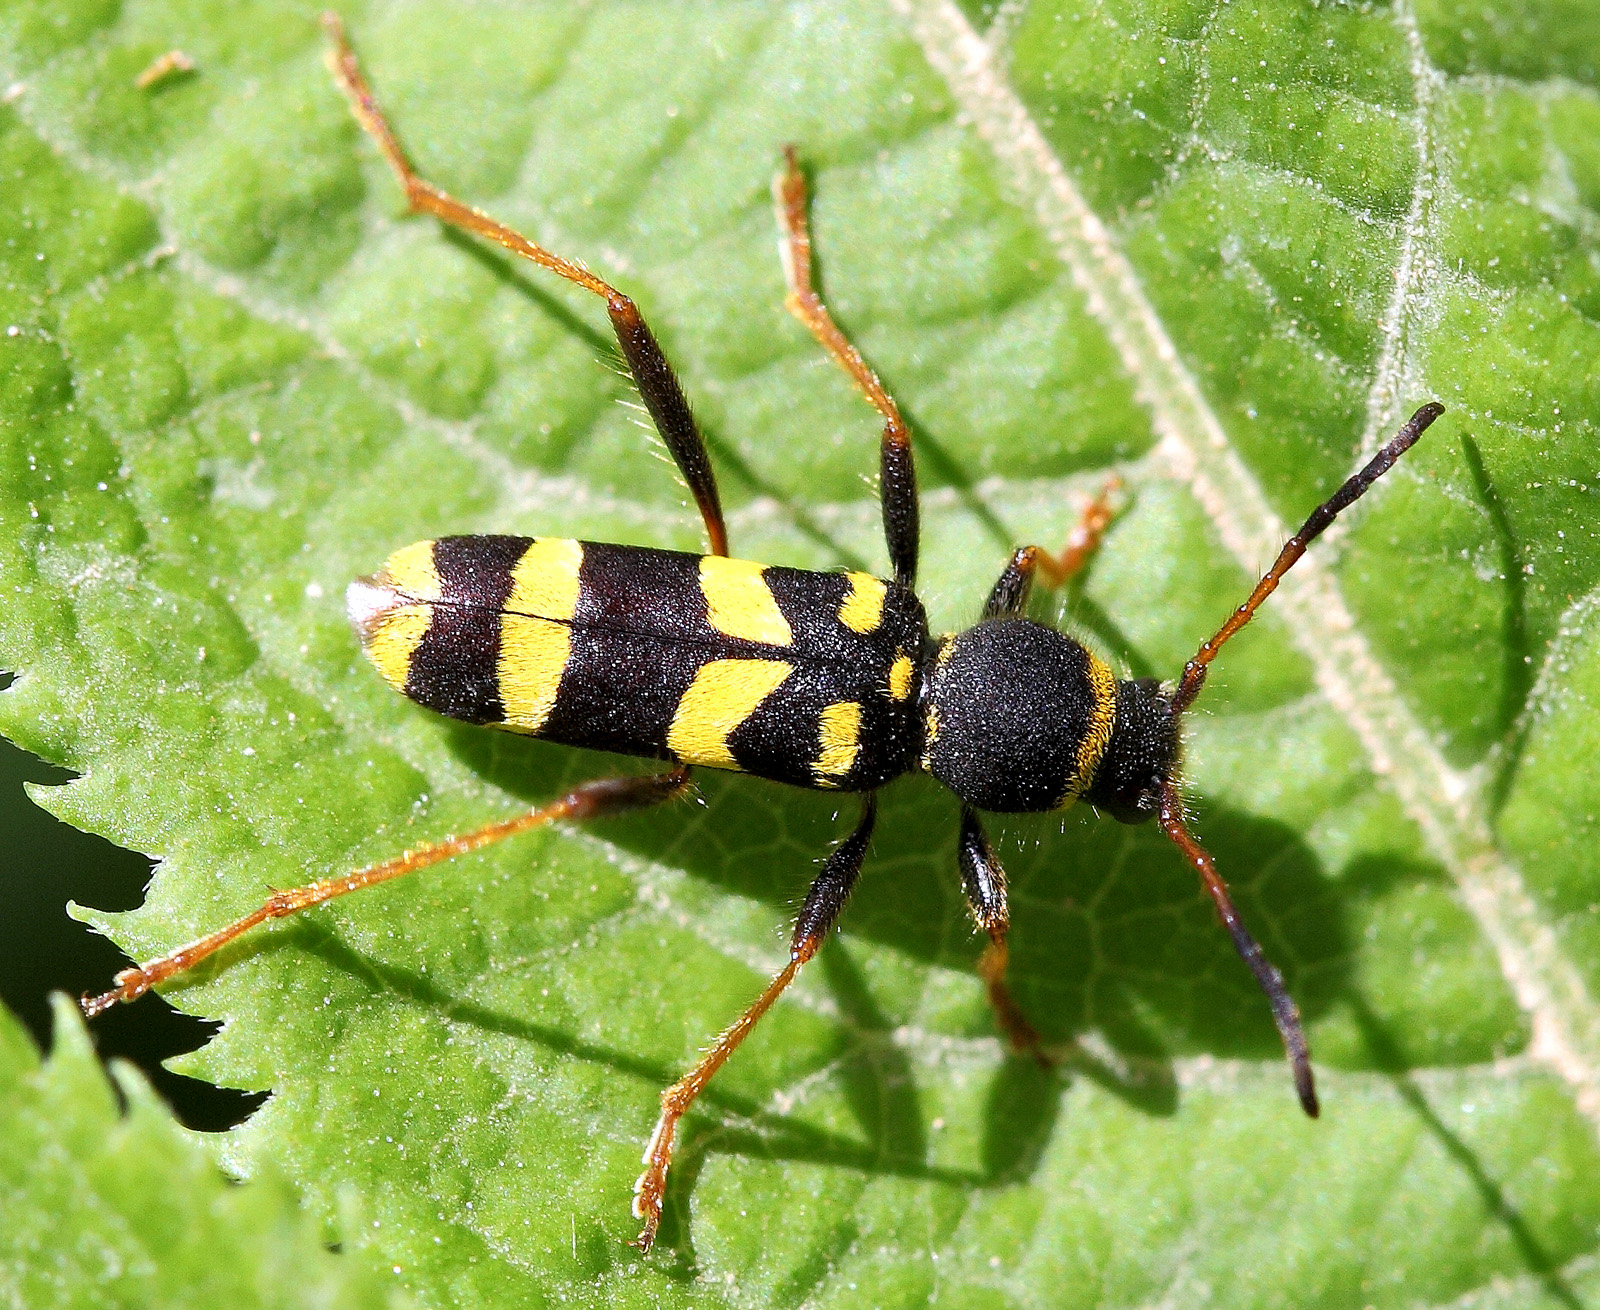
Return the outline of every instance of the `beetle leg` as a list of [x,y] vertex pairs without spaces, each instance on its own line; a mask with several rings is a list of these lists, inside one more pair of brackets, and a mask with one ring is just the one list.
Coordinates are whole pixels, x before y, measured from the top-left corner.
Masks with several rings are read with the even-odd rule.
[[726,526],[707,450],[676,376],[633,301],[579,263],[557,256],[519,233],[458,200],[417,175],[375,99],[336,15],[326,14],[323,21],[332,43],[328,55],[329,69],[349,100],[359,124],[374,140],[399,181],[412,211],[428,213],[456,228],[494,242],[604,299],[621,350],[649,414],[695,499],[704,520],[712,555],[728,554]]
[[843,908],[861,868],[876,818],[876,800],[869,794],[857,827],[833,852],[811,887],[798,917],[792,938],[790,959],[751,1006],[718,1039],[693,1068],[661,1095],[661,1113],[642,1158],[646,1168],[635,1184],[634,1215],[645,1223],[635,1245],[647,1253],[653,1243],[661,1217],[663,1197],[678,1123],[693,1101],[795,978],[800,968],[816,954]]
[[275,892],[256,909],[220,929],[145,964],[123,971],[115,976],[113,989],[98,996],[83,996],[79,1002],[85,1016],[91,1019],[121,1002],[132,1002],[165,980],[186,971],[253,928],[269,920],[283,918],[363,888],[384,882],[481,848],[541,825],[563,820],[586,820],[651,806],[684,794],[690,782],[687,766],[660,773],[602,779],[580,785],[555,802],[459,836],[414,847],[395,858],[297,888]]
[[864,358],[834,321],[815,286],[807,208],[807,190],[794,147],[785,147],[785,167],[774,180],[774,195],[781,234],[780,249],[788,290],[786,305],[844,370],[885,420],[880,447],[880,494],[887,545],[896,581],[909,588],[914,584],[918,561],[919,509],[910,434],[896,403]]
[[1009,915],[1004,871],[982,829],[977,813],[969,807],[963,807],[958,855],[965,894],[977,925],[991,938],[976,967],[986,986],[987,997],[1000,1028],[1016,1052],[1032,1056],[1043,1068],[1052,1063],[1042,1050],[1040,1036],[1017,1005],[1007,985]]
[[1020,616],[1025,613],[1036,572],[1049,586],[1059,586],[1069,581],[1081,571],[1097,548],[1113,516],[1111,498],[1121,481],[1113,475],[1094,499],[1087,505],[1061,551],[1053,555],[1036,545],[1017,549],[993,587],[983,612],[983,619]]

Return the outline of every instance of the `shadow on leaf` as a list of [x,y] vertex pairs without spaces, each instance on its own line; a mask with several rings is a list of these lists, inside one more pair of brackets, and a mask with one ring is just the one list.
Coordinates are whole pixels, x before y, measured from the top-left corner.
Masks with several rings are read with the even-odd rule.
[[[1278,1062],[1283,1052],[1266,1005],[1178,852],[1154,828],[1130,828],[1086,812],[1058,816],[994,816],[991,827],[1012,888],[1012,989],[1060,1063],[1050,1072],[1015,1056],[998,1061],[987,1093],[980,1170],[965,1185],[993,1185],[1027,1178],[1036,1167],[1058,1121],[1064,1077],[1083,1076],[1149,1114],[1169,1115],[1179,1103],[1172,1059],[1184,1052]],[[752,1121],[751,1128],[692,1128],[685,1153],[752,1150],[861,1168],[904,1173],[925,1169],[929,1146],[913,1062],[895,1033],[919,1015],[891,1012],[866,983],[849,942],[874,942],[925,965],[971,973],[980,949],[962,898],[955,864],[956,805],[941,788],[918,777],[884,791],[879,827],[855,897],[842,919],[843,941],[825,950],[811,969],[826,983],[846,1036],[830,1073],[864,1131],[865,1146],[793,1134],[745,1108],[708,1099]],[[704,772],[697,777],[704,806],[651,812],[594,825],[604,839],[647,860],[679,869],[728,892],[773,905],[775,923],[787,920],[830,846],[849,829],[855,800]],[[1196,825],[1232,884],[1240,911],[1286,978],[1308,1020],[1325,1011],[1347,988],[1349,955],[1342,890],[1288,825],[1237,811],[1207,809]],[[581,755],[543,743],[462,729],[451,732],[455,752],[484,778],[534,803],[580,778],[606,772],[607,756]],[[975,975],[971,1002],[945,1034],[963,1041],[995,1034]],[[665,1083],[680,1071],[661,1069],[654,1078]]]
[[1528,1271],[1537,1277],[1550,1300],[1574,1310],[1581,1310],[1583,1302],[1560,1271],[1561,1262],[1542,1243],[1519,1208],[1467,1141],[1445,1123],[1413,1076],[1399,1042],[1359,991],[1353,990],[1344,998],[1371,1052],[1374,1065],[1388,1076],[1397,1093],[1448,1157],[1462,1170],[1481,1200],[1487,1214],[1504,1227]]

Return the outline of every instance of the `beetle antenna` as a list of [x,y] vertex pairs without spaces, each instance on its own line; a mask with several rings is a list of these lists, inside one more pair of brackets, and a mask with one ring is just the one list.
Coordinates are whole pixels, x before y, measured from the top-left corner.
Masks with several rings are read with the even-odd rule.
[[[1432,401],[1420,407],[1392,439],[1309,516],[1300,529],[1284,545],[1277,558],[1247,598],[1187,664],[1169,702],[1175,720],[1190,707],[1204,686],[1209,666],[1222,646],[1246,625],[1315,538],[1373,485],[1445,410],[1443,406]],[[1159,824],[1199,875],[1239,953],[1267,997],[1288,1057],[1300,1102],[1307,1115],[1317,1117],[1319,1110],[1307,1042],[1298,1009],[1287,992],[1282,976],[1244,926],[1209,853],[1201,846],[1184,824],[1182,798],[1177,782],[1169,777],[1160,787]]]
[[1380,449],[1364,468],[1347,480],[1329,499],[1315,509],[1296,534],[1287,541],[1271,568],[1263,576],[1249,596],[1186,665],[1171,703],[1173,715],[1181,715],[1194,701],[1205,683],[1208,667],[1223,644],[1247,624],[1284,575],[1304,553],[1309,544],[1327,528],[1341,512],[1362,496],[1400,457],[1444,411],[1444,406],[1432,401],[1420,407],[1394,437]]
[[1289,995],[1282,976],[1244,926],[1225,883],[1216,870],[1213,859],[1188,830],[1182,818],[1182,797],[1177,783],[1168,780],[1162,787],[1159,821],[1162,828],[1199,874],[1241,958],[1249,967],[1269,1001],[1275,1023],[1283,1041],[1302,1108],[1309,1117],[1318,1117],[1319,1110],[1308,1046],[1297,1006]]

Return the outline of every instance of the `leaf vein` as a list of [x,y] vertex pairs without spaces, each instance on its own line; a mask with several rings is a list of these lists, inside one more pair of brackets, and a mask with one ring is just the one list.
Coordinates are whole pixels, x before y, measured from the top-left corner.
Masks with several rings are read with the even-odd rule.
[[[1450,767],[1359,629],[1328,567],[1309,556],[1279,589],[1279,616],[1314,667],[1316,682],[1365,747],[1374,774],[1386,780],[1445,868],[1497,954],[1503,974],[1534,1028],[1533,1052],[1570,1084],[1580,1111],[1600,1130],[1600,1009],[1514,867],[1496,847],[1479,789],[1471,777]],[[1287,533],[1184,362],[1128,259],[1075,185],[1019,96],[998,73],[990,50],[952,0],[891,0],[931,65],[949,85],[959,108],[994,154],[1003,184],[1029,206],[1120,356],[1151,419],[1174,480],[1187,482],[1229,551],[1248,569],[1274,554]]]

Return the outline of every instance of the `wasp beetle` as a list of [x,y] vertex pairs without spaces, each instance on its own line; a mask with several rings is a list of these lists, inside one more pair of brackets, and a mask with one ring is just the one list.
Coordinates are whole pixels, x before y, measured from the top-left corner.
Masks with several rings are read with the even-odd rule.
[[579,820],[654,805],[688,793],[692,767],[734,770],[797,786],[861,793],[861,818],[825,862],[800,909],[786,966],[686,1075],[666,1091],[633,1202],[646,1251],[656,1235],[677,1123],[693,1100],[826,939],[858,876],[875,823],[875,790],[904,773],[923,770],[948,787],[962,804],[957,857],[967,901],[989,944],[979,966],[1001,1026],[1016,1047],[1037,1051],[1037,1038],[1005,991],[1007,904],[1004,872],[980,824],[979,812],[1048,812],[1084,801],[1130,824],[1155,819],[1198,873],[1235,945],[1267,996],[1307,1115],[1318,1111],[1305,1034],[1282,979],[1245,928],[1210,857],[1186,827],[1180,785],[1181,725],[1220,647],[1247,622],[1310,543],[1414,443],[1443,409],[1427,403],[1291,537],[1253,591],[1171,682],[1121,679],[1085,645],[1024,615],[1036,573],[1059,582],[1082,564],[1110,516],[1103,497],[1091,506],[1068,549],[1055,557],[1033,546],[1016,550],[995,584],[976,627],[933,638],[917,594],[918,506],[910,434],[893,399],[832,319],[813,286],[804,182],[791,149],[774,186],[790,308],[883,416],[879,489],[892,578],[768,566],[731,557],[713,470],[683,391],[634,302],[600,278],[452,198],[416,175],[375,102],[337,19],[329,17],[330,69],[402,185],[411,208],[499,244],[602,298],[632,377],[705,522],[708,554],[546,538],[460,535],[406,546],[348,589],[347,609],[369,659],[394,688],[439,714],[570,744],[666,760],[667,771],[593,781],[536,810],[307,887],[277,893],[251,914],[154,962],[119,973],[113,991],[82,1001],[89,1016],[139,996],[256,925],[557,820]]

